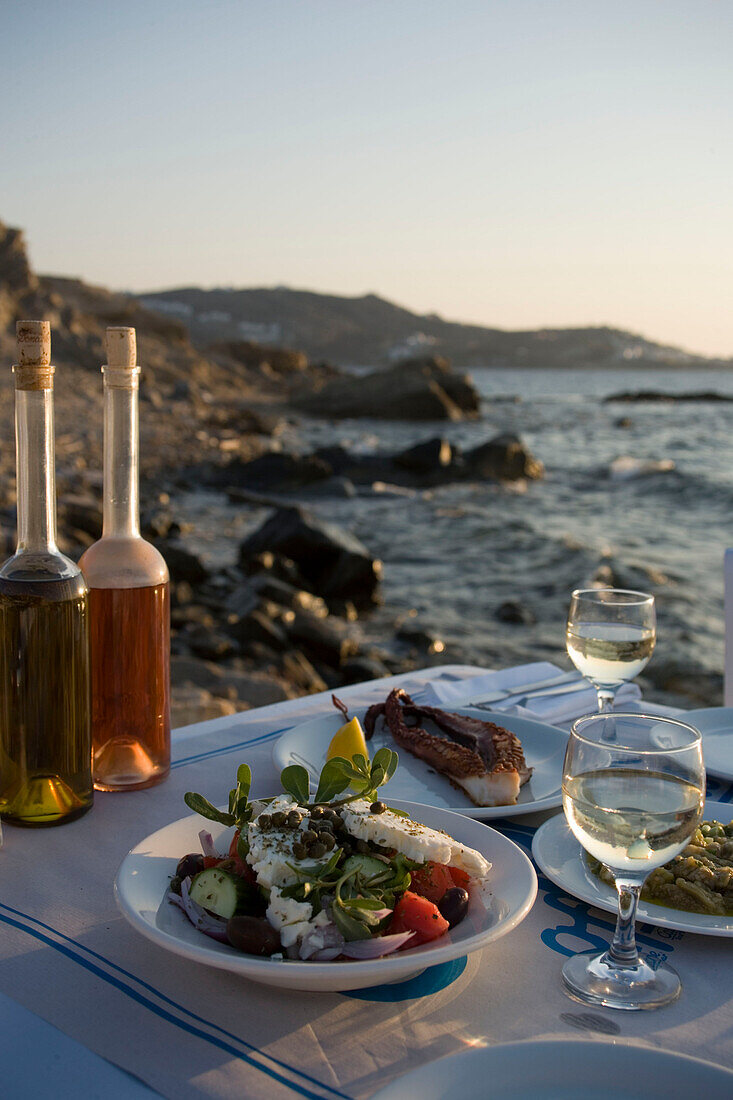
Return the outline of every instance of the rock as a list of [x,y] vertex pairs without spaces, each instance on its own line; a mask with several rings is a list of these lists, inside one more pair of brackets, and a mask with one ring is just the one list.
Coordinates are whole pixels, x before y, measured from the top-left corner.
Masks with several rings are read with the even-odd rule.
[[326,683],[305,655],[298,650],[292,650],[282,655],[282,667],[283,673],[291,683],[304,692],[310,694],[325,691],[327,687]]
[[13,294],[25,294],[37,291],[39,284],[38,278],[32,270],[28,258],[24,235],[20,229],[7,227],[0,221],[0,287],[5,288]]
[[530,625],[536,623],[536,618],[532,611],[516,600],[507,600],[500,605],[496,612],[496,617],[499,621],[508,623]]
[[175,582],[185,582],[192,585],[202,583],[208,576],[208,571],[199,557],[179,544],[163,539],[155,540],[155,545],[165,559],[171,578]]
[[263,551],[262,553],[254,554],[243,561],[240,560],[239,567],[241,571],[249,575],[266,573],[297,588],[303,588],[305,583],[304,579],[295,562],[283,555],[275,554],[270,551]]
[[412,420],[458,420],[478,414],[480,398],[468,377],[453,374],[447,361],[439,358],[426,358],[407,361],[385,370],[376,371],[362,377],[341,377],[328,382],[316,393],[294,398],[293,403],[310,414],[328,418],[366,418]]
[[171,660],[171,684],[175,687],[187,684],[202,688],[208,692],[213,692],[220,684],[223,674],[217,666],[208,662],[185,656],[172,655]]
[[233,614],[228,617],[227,630],[238,642],[241,648],[245,649],[249,642],[261,643],[276,651],[282,651],[289,648],[288,636],[282,626],[274,622],[260,609],[255,609],[248,614],[240,617]]
[[411,447],[394,457],[394,462],[398,465],[419,474],[427,474],[444,469],[450,466],[454,459],[454,449],[446,439],[439,437],[435,437]]
[[186,603],[188,604],[176,605],[171,611],[171,624],[176,627],[182,627],[188,624],[197,624],[210,629],[214,628],[215,622],[215,618],[211,611],[202,605],[198,604]]
[[221,687],[233,693],[235,699],[249,707],[254,708],[280,702],[295,697],[295,693],[277,680],[263,673],[249,671],[225,670],[220,683]]
[[691,391],[683,393],[676,393],[648,390],[626,391],[609,395],[603,398],[603,403],[622,402],[660,402],[664,403],[683,402],[716,402],[729,403],[733,400],[733,396],[719,393],[715,391]]
[[468,476],[511,481],[525,478],[538,479],[544,475],[544,468],[541,462],[534,458],[519,437],[510,433],[498,435],[487,442],[464,454],[464,460]]
[[391,675],[390,669],[378,658],[367,656],[356,656],[343,662],[341,666],[341,672],[345,683],[348,684],[383,678]]
[[235,653],[235,647],[231,639],[222,633],[199,624],[195,624],[181,633],[181,639],[189,648],[194,655],[203,659],[214,661],[220,661]]
[[245,569],[248,558],[265,550],[272,550],[294,560],[310,588],[325,598],[332,596],[352,600],[358,608],[375,603],[382,572],[381,562],[371,558],[363,544],[353,535],[334,525],[324,523],[301,509],[287,508],[275,511],[261,527],[241,544],[239,559]]
[[254,577],[236,590],[228,599],[228,605],[235,611],[249,599],[266,600],[292,610],[304,610],[320,618],[326,618],[329,613],[329,608],[323,599],[305,590],[299,589],[285,582],[264,574]]
[[171,697],[171,723],[173,730],[189,725],[235,714],[244,707],[235,705],[234,701],[212,696],[203,689],[190,685],[174,688]]
[[443,653],[446,644],[432,631],[422,626],[417,622],[407,620],[397,630],[397,638],[426,653],[431,654]]
[[181,533],[181,529],[171,510],[164,508],[144,511],[141,516],[141,532],[146,539],[155,540],[164,540],[173,538]]
[[235,458],[223,467],[216,469],[212,475],[212,485],[249,489],[256,492],[291,493],[331,477],[334,472],[327,463],[314,456],[300,456],[283,452],[270,451],[248,462]]
[[83,532],[90,536],[95,541],[101,537],[102,529],[102,509],[101,504],[95,497],[65,494],[61,503],[60,512],[60,521],[63,528],[70,532],[74,530]]
[[291,623],[287,627],[289,636],[302,647],[315,659],[337,669],[341,666],[344,660],[356,654],[359,648],[359,643],[345,624],[333,619],[324,620],[304,612],[296,612]]

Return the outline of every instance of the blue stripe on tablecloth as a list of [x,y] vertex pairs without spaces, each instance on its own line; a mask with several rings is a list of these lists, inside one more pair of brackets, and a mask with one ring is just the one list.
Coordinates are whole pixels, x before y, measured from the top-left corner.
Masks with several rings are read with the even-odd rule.
[[224,755],[243,748],[270,740],[290,730],[292,726],[287,726],[256,737],[249,738],[243,741],[198,753],[178,760],[171,764],[171,770],[185,766],[192,763]]
[[[0,902],[0,922],[15,927],[57,951],[111,985],[167,1022],[231,1054],[310,1100],[321,1100],[336,1097],[340,1100],[350,1100],[348,1094],[335,1089],[278,1059],[266,1054],[244,1040],[198,1015],[160,992],[147,982],[43,922]],[[187,1020],[180,1019],[120,978],[108,973],[81,953],[91,956],[152,994],[155,998],[219,1034],[211,1035]],[[284,1074],[288,1073],[301,1080],[294,1082]],[[321,1091],[314,1091],[302,1082],[308,1082]],[[20,918],[36,926],[31,928],[16,918]],[[244,1052],[233,1044],[245,1047],[251,1054]],[[260,1058],[273,1065],[261,1064]]]

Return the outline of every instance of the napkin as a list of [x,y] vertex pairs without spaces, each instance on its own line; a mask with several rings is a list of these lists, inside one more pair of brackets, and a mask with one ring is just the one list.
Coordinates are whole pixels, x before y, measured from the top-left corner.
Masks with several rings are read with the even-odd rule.
[[[485,696],[502,689],[511,691],[533,681],[541,681],[562,675],[564,670],[548,662],[537,662],[483,674],[458,681],[450,681],[439,678],[431,682],[421,694],[420,702],[440,706],[462,706],[479,701]],[[596,690],[589,684],[587,690],[578,690],[575,682],[566,685],[574,690],[533,696],[525,706],[517,706],[515,702],[500,700],[491,704],[492,710],[538,718],[551,724],[566,723],[582,715],[598,711]],[[637,702],[642,695],[636,683],[622,684],[616,694],[615,709],[622,709]]]

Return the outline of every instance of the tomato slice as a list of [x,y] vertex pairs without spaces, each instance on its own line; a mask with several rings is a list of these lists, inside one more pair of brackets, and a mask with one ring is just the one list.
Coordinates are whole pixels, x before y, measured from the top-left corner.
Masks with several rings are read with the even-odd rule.
[[449,928],[448,921],[443,918],[435,904],[427,899],[411,891],[406,891],[396,905],[389,928],[389,933],[411,931],[415,933],[404,946],[408,948],[429,942],[443,935]]
[[256,877],[251,867],[238,855],[237,846],[240,834],[240,830],[236,829],[231,842],[228,854],[228,858],[234,861],[233,871],[245,880],[254,884],[256,883]]
[[438,903],[447,891],[456,885],[450,867],[430,861],[411,872],[410,890],[434,903]]
[[468,873],[454,866],[450,866],[448,869],[454,886],[459,887],[468,891],[469,887],[470,877]]

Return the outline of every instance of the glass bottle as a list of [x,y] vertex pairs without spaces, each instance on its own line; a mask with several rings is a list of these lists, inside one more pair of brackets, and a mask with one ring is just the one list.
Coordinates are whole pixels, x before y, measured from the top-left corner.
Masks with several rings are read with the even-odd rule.
[[17,551],[0,567],[0,814],[9,821],[24,826],[52,826],[72,821],[90,809],[92,802],[89,648],[87,588],[79,568],[59,551],[56,542],[53,394],[54,367],[50,365],[50,327],[47,321],[22,321],[17,323],[18,363],[15,367],[17,490]]
[[169,577],[166,563],[157,549],[141,537],[139,526],[138,483],[138,390],[140,371],[136,361],[135,328],[115,327],[107,329],[107,365],[101,367],[104,379],[104,493],[102,538],[85,551],[80,564],[89,588],[92,684],[92,729],[94,786],[101,791],[138,790],[159,782],[168,774],[170,766],[170,624]]

